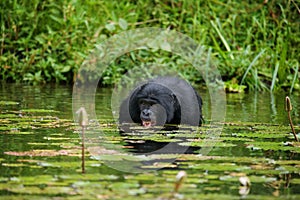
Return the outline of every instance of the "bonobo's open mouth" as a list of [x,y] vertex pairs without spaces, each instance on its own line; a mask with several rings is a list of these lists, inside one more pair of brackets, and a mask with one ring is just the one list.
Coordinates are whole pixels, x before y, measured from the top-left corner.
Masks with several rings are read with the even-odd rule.
[[149,121],[142,121],[142,125],[145,127],[150,127],[155,125],[155,122]]

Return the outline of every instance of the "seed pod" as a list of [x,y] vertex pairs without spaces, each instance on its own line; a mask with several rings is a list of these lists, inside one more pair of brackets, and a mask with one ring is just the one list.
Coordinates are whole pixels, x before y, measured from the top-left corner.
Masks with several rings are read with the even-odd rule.
[[188,174],[184,171],[179,171],[177,175],[176,176],[176,180],[175,184],[174,191],[175,192],[177,193],[179,189],[187,175]]
[[242,176],[244,177],[240,177],[239,180],[241,186],[243,186],[250,187],[251,185],[250,179],[246,176]]
[[78,122],[80,126],[87,126],[88,124],[88,115],[84,107],[80,107],[76,112],[76,113],[78,116]]
[[285,106],[286,104],[285,109],[287,112],[292,111],[292,105],[289,97],[287,95],[286,98],[286,102]]

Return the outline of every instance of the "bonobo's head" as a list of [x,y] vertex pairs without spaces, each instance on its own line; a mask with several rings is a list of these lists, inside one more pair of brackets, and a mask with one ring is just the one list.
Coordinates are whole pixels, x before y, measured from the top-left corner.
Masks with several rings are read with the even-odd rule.
[[129,111],[131,116],[132,120],[139,123],[145,127],[158,126],[162,126],[166,124],[172,123],[172,120],[174,116],[175,110],[178,106],[177,107],[178,102],[175,96],[170,89],[167,88],[162,85],[155,83],[149,83],[140,87],[135,90],[134,95],[131,96],[129,105],[130,107]]
[[144,127],[148,127],[157,125],[161,125],[161,126],[165,124],[167,116],[166,111],[158,102],[158,101],[153,99],[147,98],[141,98],[140,100],[139,98],[139,103],[140,117],[141,123]]

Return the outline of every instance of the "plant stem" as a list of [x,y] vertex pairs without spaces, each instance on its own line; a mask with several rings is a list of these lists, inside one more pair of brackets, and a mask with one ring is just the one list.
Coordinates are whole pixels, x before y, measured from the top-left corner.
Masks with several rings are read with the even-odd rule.
[[292,132],[296,141],[299,142],[298,138],[295,131],[293,123],[291,117],[290,111],[292,110],[292,106],[290,100],[290,99],[287,95],[286,100],[286,110],[288,113],[288,117],[291,129],[292,129]]
[[82,126],[82,173],[85,173],[85,146],[84,139],[85,141],[84,132],[84,128],[86,127]]
[[298,138],[295,131],[293,123],[291,118],[290,111],[288,111],[288,116],[290,124],[290,126],[292,130],[292,132],[296,141],[299,142]]

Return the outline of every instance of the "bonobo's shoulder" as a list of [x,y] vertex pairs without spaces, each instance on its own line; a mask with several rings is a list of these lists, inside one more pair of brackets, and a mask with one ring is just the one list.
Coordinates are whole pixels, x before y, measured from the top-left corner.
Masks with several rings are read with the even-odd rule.
[[175,77],[169,76],[159,76],[149,81],[149,83],[155,83],[163,85],[167,87],[173,88],[174,87],[186,88],[186,89],[191,87],[189,83],[182,79],[178,77],[174,76]]
[[151,82],[163,84],[172,84],[187,83],[186,81],[178,77],[174,76],[175,77],[169,76],[161,76],[157,77],[153,79],[152,79],[148,82]]

